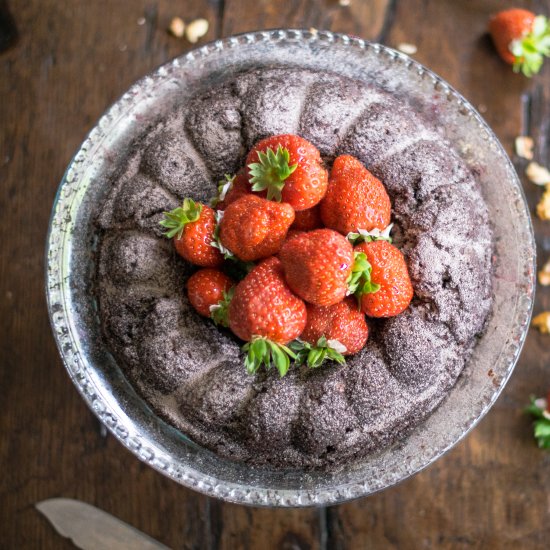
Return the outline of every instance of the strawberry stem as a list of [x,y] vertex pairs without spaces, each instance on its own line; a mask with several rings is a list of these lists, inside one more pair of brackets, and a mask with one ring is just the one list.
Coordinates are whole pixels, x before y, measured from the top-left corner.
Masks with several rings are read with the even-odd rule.
[[163,213],[164,219],[159,222],[159,224],[168,230],[164,233],[167,238],[171,238],[175,236],[180,239],[184,229],[187,224],[195,222],[199,219],[203,206],[189,198],[187,198],[183,201],[183,205],[171,211]]
[[529,406],[525,408],[525,412],[533,416],[534,420],[533,424],[534,428],[534,436],[540,448],[550,449],[550,413],[548,410],[549,405],[546,402],[546,408],[542,407],[538,405],[538,401],[531,395],[531,402]]
[[340,364],[345,364],[345,359],[342,353],[345,353],[346,349],[338,340],[329,340],[323,335],[317,342],[315,346],[307,342],[298,339],[292,342],[290,346],[296,353],[295,363],[299,365],[306,363],[311,368],[319,368],[324,362],[329,360],[334,361]]
[[298,165],[289,166],[290,156],[288,149],[279,145],[276,151],[271,148],[267,148],[265,152],[261,151],[257,151],[258,158],[259,162],[248,165],[250,177],[250,181],[252,184],[252,191],[262,191],[267,190],[267,199],[280,202],[282,198],[281,192],[285,185],[284,181],[295,171]]
[[550,28],[548,20],[545,16],[540,15],[535,18],[531,32],[526,35],[522,38],[514,41],[510,44],[509,48],[514,56],[513,68],[514,72],[522,72],[526,77],[530,77],[539,72],[545,57],[550,57]]
[[296,357],[295,353],[285,345],[276,343],[264,337],[254,336],[251,341],[244,345],[242,350],[248,354],[245,358],[245,366],[249,374],[255,374],[263,363],[268,371],[271,369],[273,363],[279,372],[280,377],[285,376],[289,369],[290,365],[290,358],[295,359]]
[[352,271],[347,280],[348,288],[348,295],[354,294],[358,300],[365,294],[377,292],[380,288],[380,285],[372,282],[371,277],[372,266],[368,261],[365,253],[361,252],[354,252],[354,263],[352,267]]
[[351,244],[356,245],[362,242],[371,242],[380,240],[384,240],[392,244],[392,239],[390,234],[393,224],[389,224],[384,230],[374,229],[370,231],[365,230],[360,228],[357,229],[357,232],[351,232],[346,235],[346,237],[350,242]]
[[224,291],[222,300],[217,304],[210,306],[210,316],[216,325],[220,325],[225,327],[229,326],[228,316],[229,306],[231,301],[233,297],[235,288],[233,287],[228,290],[229,291]]
[[236,176],[235,175],[231,176],[230,174],[224,174],[224,180],[219,181],[218,186],[218,192],[217,196],[212,199],[210,205],[214,209],[218,204],[224,200],[228,192],[231,188],[233,184],[234,180]]

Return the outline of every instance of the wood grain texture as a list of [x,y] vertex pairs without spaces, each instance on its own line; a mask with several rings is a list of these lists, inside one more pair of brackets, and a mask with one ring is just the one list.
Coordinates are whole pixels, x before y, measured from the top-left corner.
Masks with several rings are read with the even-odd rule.
[[[443,76],[482,111],[510,154],[515,136],[526,131],[536,139],[537,161],[549,165],[550,65],[532,82],[514,74],[496,57],[484,31],[488,15],[502,6],[499,0],[353,0],[348,8],[330,0],[177,0],[20,0],[8,2],[19,29],[18,44],[0,55],[0,310],[0,395],[4,409],[0,417],[0,460],[4,474],[0,479],[0,548],[72,548],[70,543],[60,538],[32,506],[38,500],[60,496],[82,499],[117,516],[175,549],[244,549],[479,548],[546,548],[550,539],[550,454],[539,451],[531,439],[529,421],[520,411],[530,393],[541,394],[550,384],[550,337],[531,332],[514,376],[490,414],[466,440],[426,471],[395,488],[366,499],[322,510],[257,510],[211,500],[175,484],[138,461],[111,437],[102,435],[98,422],[81,400],[64,371],[50,333],[43,291],[43,249],[48,219],[56,189],[69,159],[105,108],[147,71],[190,48],[164,32],[172,16],[208,18],[211,24],[207,39],[256,29],[280,27],[327,28],[395,45],[406,41],[418,46],[417,59]],[[550,223],[534,220],[541,263],[550,255]],[[523,179],[530,206],[533,210],[542,190]],[[536,311],[550,308],[550,289],[538,289]],[[535,2],[513,2],[550,14],[550,0]],[[519,172],[523,172],[526,161],[513,157]]]

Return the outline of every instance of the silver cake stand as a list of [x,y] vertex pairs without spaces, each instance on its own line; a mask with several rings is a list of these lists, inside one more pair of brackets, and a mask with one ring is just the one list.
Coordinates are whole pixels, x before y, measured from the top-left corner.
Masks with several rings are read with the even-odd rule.
[[[319,31],[277,30],[241,35],[210,43],[166,64],[136,83],[104,114],[72,160],[64,176],[53,207],[47,243],[46,293],[53,333],[67,371],[87,404],[120,442],[143,461],[173,480],[210,496],[242,504],[270,506],[302,506],[332,504],[367,495],[400,482],[431,464],[463,438],[490,409],[511,375],[527,332],[533,302],[535,267],[535,244],[528,208],[514,168],[494,134],[470,104],[439,77],[405,55],[385,47],[348,36]],[[433,124],[476,174],[489,208],[495,239],[494,307],[489,324],[470,361],[448,397],[434,413],[402,442],[336,472],[279,471],[266,468],[253,468],[225,460],[200,447],[155,415],[129,384],[103,343],[92,286],[95,242],[94,213],[105,196],[108,181],[122,153],[147,125],[215,78],[251,67],[268,64],[329,70],[379,86],[410,104]]]

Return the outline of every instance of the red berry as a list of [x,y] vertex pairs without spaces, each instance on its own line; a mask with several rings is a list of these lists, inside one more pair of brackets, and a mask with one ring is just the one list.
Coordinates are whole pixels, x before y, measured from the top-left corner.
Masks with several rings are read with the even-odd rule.
[[207,268],[199,270],[188,279],[187,286],[188,297],[191,304],[200,315],[207,317],[211,317],[211,307],[216,306],[222,301],[229,291],[233,284],[232,280],[226,275],[219,270]]
[[286,134],[265,138],[255,145],[248,155],[246,160],[253,191],[260,192],[269,199],[287,202],[297,211],[308,209],[319,203],[325,194],[328,183],[327,171],[323,167],[319,151],[315,146],[305,139],[295,135]]
[[224,188],[228,183],[229,185],[225,192],[224,198],[219,201],[215,206],[215,210],[225,210],[227,206],[243,196],[251,193],[251,186],[248,181],[245,169],[241,169],[234,178],[229,178],[224,182],[220,182],[220,188]]
[[278,203],[261,198],[250,193],[238,199],[227,207],[220,223],[219,237],[222,244],[241,260],[246,261],[251,261],[277,254],[294,219],[294,211],[288,203]]
[[349,155],[341,155],[335,159],[332,167],[329,184],[326,195],[320,206],[322,221],[326,226],[338,231],[344,235],[362,229],[369,231],[376,228],[381,230],[386,228],[390,222],[391,205],[389,197],[382,183],[374,176],[355,158]]
[[306,307],[303,301],[291,292],[284,279],[281,262],[274,256],[263,261],[257,266],[237,285],[229,307],[229,327],[241,340],[250,341],[255,337],[262,337],[279,344],[285,344],[297,338],[304,329],[306,322]]
[[405,258],[397,248],[384,240],[361,243],[355,247],[355,251],[364,253],[372,268],[370,276],[372,284],[381,286],[376,292],[361,295],[361,307],[363,312],[372,317],[389,317],[397,315],[404,311],[409,305],[413,296],[413,288],[411,283]]
[[217,267],[222,265],[223,257],[219,250],[212,246],[216,224],[215,212],[209,207],[186,198],[182,206],[170,212],[164,212],[164,219],[159,223],[167,229],[166,236],[174,239],[174,243],[177,253],[193,264],[203,267]]
[[318,305],[331,305],[340,301],[347,295],[347,281],[354,263],[353,248],[346,238],[331,229],[317,229],[294,237],[286,241],[281,248],[279,256],[284,267],[286,281],[290,287],[298,296],[311,303]]
[[306,210],[297,211],[295,217],[294,223],[292,224],[291,228],[296,230],[307,231],[323,227],[323,225],[320,214],[320,209],[318,205],[317,206],[310,208]]
[[353,297],[348,297],[342,301],[331,306],[319,306],[307,304],[307,324],[299,338],[315,346],[323,336],[328,340],[336,340],[345,347],[346,351],[341,351],[342,355],[350,355],[358,352],[364,347],[368,337],[368,327],[364,315],[358,307],[357,302]]

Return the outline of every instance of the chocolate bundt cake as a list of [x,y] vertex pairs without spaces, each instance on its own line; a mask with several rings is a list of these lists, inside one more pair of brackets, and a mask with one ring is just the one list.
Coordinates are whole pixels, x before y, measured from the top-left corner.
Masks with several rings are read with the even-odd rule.
[[[457,380],[484,328],[492,303],[492,237],[486,207],[477,182],[459,155],[408,104],[376,87],[333,74],[283,68],[262,68],[243,72],[177,107],[135,142],[96,218],[100,237],[96,288],[101,322],[107,345],[131,383],[156,412],[202,446],[230,459],[279,468],[330,468],[378,450],[401,438],[437,407]],[[195,269],[175,253],[171,242],[162,236],[162,212],[177,207],[185,196],[204,201],[215,195],[218,181],[226,173],[235,173],[243,164],[246,153],[260,138],[281,133],[298,133],[317,146],[329,167],[336,155],[347,153],[356,157],[383,182],[391,198],[394,243],[406,256],[415,293],[411,306],[399,317],[369,321],[370,336],[366,347],[341,366],[334,363],[316,370],[295,367],[281,380],[273,369],[250,377],[244,368],[238,340],[193,311],[184,292],[186,280]]]

